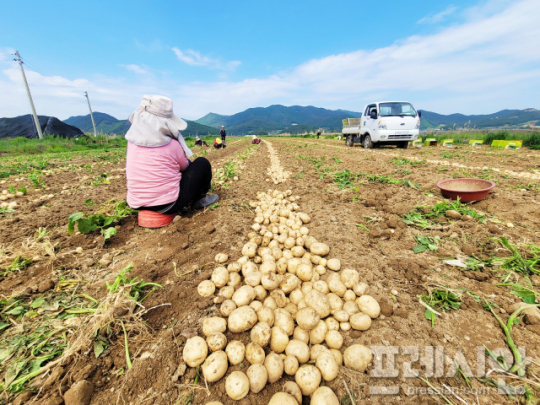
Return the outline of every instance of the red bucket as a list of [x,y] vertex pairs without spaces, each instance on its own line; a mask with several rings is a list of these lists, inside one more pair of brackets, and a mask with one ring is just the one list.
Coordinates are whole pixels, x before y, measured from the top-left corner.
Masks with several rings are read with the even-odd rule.
[[138,214],[138,222],[139,226],[147,228],[160,228],[169,225],[173,221],[177,214],[163,214],[147,210],[141,210]]
[[495,187],[495,183],[488,180],[468,178],[459,178],[455,179],[451,179],[443,180],[436,185],[440,189],[443,196],[455,200],[458,196],[461,202],[479,201],[485,198],[491,190]]

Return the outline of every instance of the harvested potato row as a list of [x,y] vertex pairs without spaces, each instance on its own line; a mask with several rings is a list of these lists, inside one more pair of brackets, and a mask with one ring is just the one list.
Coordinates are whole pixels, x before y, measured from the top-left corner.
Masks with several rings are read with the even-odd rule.
[[[365,371],[372,359],[372,354],[369,348],[356,344],[349,347],[342,354],[343,338],[340,332],[350,330],[367,331],[381,312],[377,300],[367,294],[369,286],[360,280],[358,270],[343,268],[338,258],[328,258],[330,247],[309,235],[310,216],[299,211],[299,197],[292,196],[292,191],[269,190],[257,194],[257,201],[249,202],[255,213],[254,224],[238,260],[229,263],[229,256],[221,252],[214,257],[217,264],[209,280],[202,281],[197,287],[200,295],[207,298],[216,295],[215,302],[220,304],[221,317],[207,317],[202,322],[202,331],[207,341],[197,336],[188,340],[183,353],[184,360],[191,368],[202,364],[203,373],[209,382],[217,381],[225,375],[229,364],[236,365],[246,360],[251,364],[246,374],[236,371],[226,378],[225,389],[231,399],[240,400],[250,392],[259,393],[267,384],[279,381],[284,374],[294,376],[296,383],[288,382],[283,391],[275,395],[269,403],[300,404],[304,395],[312,397],[311,404],[338,403],[334,393],[328,387],[320,387],[321,382],[335,380],[342,365],[361,372]],[[235,333],[250,331],[250,343],[246,346],[236,339],[227,343],[226,330]]]

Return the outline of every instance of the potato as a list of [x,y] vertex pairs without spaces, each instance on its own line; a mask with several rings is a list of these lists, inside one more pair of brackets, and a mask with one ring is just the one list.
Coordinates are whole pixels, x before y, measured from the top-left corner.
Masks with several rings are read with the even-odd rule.
[[[277,261],[283,257],[283,255],[282,250],[278,247],[276,247],[271,249],[271,253],[275,260]],[[278,241],[279,243],[283,243],[284,242],[279,242],[279,239]]]
[[316,290],[320,292],[325,295],[326,295],[329,293],[329,289],[328,285],[325,281],[321,280],[314,282],[313,287]]
[[284,370],[287,375],[294,375],[298,369],[299,367],[299,363],[296,357],[292,356],[285,356],[287,357],[283,360],[284,366]]
[[[295,382],[291,381],[287,381],[284,385],[283,388],[284,392],[285,392],[291,395],[296,400],[297,404],[297,405],[301,405],[302,403],[302,395],[301,391],[299,387]],[[275,405],[287,404],[284,402],[280,402]]]
[[316,344],[312,346],[310,350],[310,361],[316,361],[316,359],[321,352],[323,351],[327,351],[330,350],[326,347],[320,344]]
[[264,306],[257,310],[258,321],[261,322],[265,323],[272,327],[274,323],[274,313],[272,309],[268,307]]
[[328,285],[330,290],[331,291],[340,297],[343,297],[347,290],[347,288],[343,282],[342,282],[338,279],[333,278],[327,280]]
[[[309,249],[313,243],[317,243],[317,241],[314,237],[310,236],[305,236],[304,238],[303,236],[304,242],[304,246]],[[318,256],[320,256],[319,254]]]
[[283,361],[279,355],[273,352],[272,352],[265,358],[264,365],[268,373],[268,380],[271,384],[277,381],[283,376],[284,366]]
[[251,286],[245,285],[241,287],[233,294],[232,299],[239,308],[243,306],[248,305],[254,300],[256,296],[255,291]]
[[295,325],[294,321],[290,313],[283,309],[279,308],[274,311],[274,319],[275,317],[274,325],[279,327],[289,336],[293,335]]
[[352,328],[356,330],[364,331],[369,329],[371,326],[372,322],[370,317],[366,314],[362,312],[360,312],[350,316],[349,322]]
[[[227,299],[231,299],[235,291],[234,287],[230,286],[225,286],[220,289],[218,293],[218,296],[221,296]],[[238,273],[233,273],[236,274]]]
[[304,330],[299,327],[296,327],[293,334],[293,339],[301,341],[308,345],[309,342],[309,331]]
[[268,403],[268,405],[298,405],[299,403],[297,402],[293,396],[288,393],[284,392],[279,392],[275,394],[274,394]]
[[334,392],[329,387],[323,386],[316,389],[311,398],[310,405],[340,405],[340,402]]
[[220,311],[223,316],[228,317],[237,307],[234,301],[230,300],[227,300],[223,302],[220,307]]
[[199,284],[197,288],[198,294],[203,297],[208,297],[213,295],[215,291],[215,286],[213,282],[209,280],[205,280],[200,283]]
[[304,341],[293,339],[288,344],[284,352],[289,356],[295,356],[300,364],[307,363],[310,358],[310,351],[308,346],[306,342]]
[[314,270],[312,277],[310,281],[315,284],[316,282],[320,281],[320,275],[316,272]]
[[350,316],[348,312],[342,309],[341,310],[337,310],[332,312],[333,315],[336,320],[340,322],[348,322]]
[[[304,242],[303,238],[299,237],[297,237],[295,242],[297,247],[302,247],[304,246]],[[293,225],[293,228],[298,227],[297,225]],[[301,251],[299,250],[298,250],[299,252]]]
[[298,307],[294,304],[289,302],[283,309],[291,314],[293,320],[296,320],[297,313],[298,311]]
[[250,385],[249,379],[247,377],[243,372],[239,371],[233,371],[227,378],[225,382],[225,389],[228,396],[233,400],[238,401],[245,397],[249,393]]
[[339,271],[341,268],[341,264],[339,259],[333,258],[332,259],[328,259],[327,264],[328,269],[335,271]]
[[259,270],[265,275],[267,275],[269,273],[276,273],[277,269],[277,266],[275,262],[267,261],[262,261],[264,262],[260,265]]
[[229,273],[229,279],[226,285],[232,288],[233,288],[241,283],[241,278],[239,274],[240,273]]
[[224,253],[218,253],[215,257],[215,261],[220,264],[223,263],[227,262],[228,258],[228,255]]
[[229,361],[232,365],[236,365],[241,363],[244,359],[246,351],[246,348],[242,342],[234,340],[236,341],[230,341],[225,350]]
[[266,290],[270,291],[274,290],[278,288],[280,284],[280,276],[275,273],[267,273],[262,275],[261,284]]
[[293,246],[295,247],[291,248],[291,252],[295,258],[301,258],[305,253],[305,249],[301,246]]
[[348,289],[345,293],[343,297],[344,301],[354,301],[358,298],[357,297],[353,290]]
[[309,215],[305,213],[299,212],[297,215],[300,220],[305,224],[310,222],[311,220],[311,219]]
[[270,342],[271,334],[271,328],[268,324],[263,322],[259,322],[252,328],[250,334],[252,342],[259,344],[263,348],[267,346]]
[[310,264],[312,264],[311,257],[312,257],[311,253],[307,252],[305,252],[301,259],[303,259],[307,261],[309,261]]
[[228,368],[228,362],[227,355],[222,351],[216,351],[206,358],[206,359],[202,366],[202,370],[204,376],[208,382],[213,382],[217,381],[222,378],[225,374]]
[[341,272],[341,277],[340,275],[341,280],[346,287],[349,288],[353,288],[354,286],[355,285],[359,283],[359,274],[356,270],[350,269],[346,269]]
[[248,261],[242,265],[242,271],[241,271],[243,276],[246,277],[249,273],[253,272],[258,271],[258,266],[254,263],[250,261]]
[[286,274],[288,265],[288,261],[285,257],[281,257],[276,263],[277,272],[282,275]]
[[247,306],[243,306],[233,311],[228,318],[228,327],[231,332],[236,333],[243,332],[252,328],[257,322],[258,318],[256,312],[251,308]]
[[335,330],[332,330],[328,331],[325,337],[325,341],[330,349],[341,349],[341,348],[343,344],[343,338],[341,334],[337,331]]
[[265,359],[265,353],[262,347],[255,343],[251,342],[246,346],[245,355],[246,359],[252,364],[263,364]]
[[366,283],[362,282],[361,282],[353,286],[353,290],[358,297],[359,297],[365,294],[367,291],[369,287]]
[[289,294],[289,298],[292,303],[296,305],[304,298],[304,294],[303,294],[301,289],[298,288],[294,290]]
[[326,324],[329,331],[338,331],[339,329],[339,323],[335,318],[331,316],[332,317],[327,317],[324,321]]
[[225,349],[225,348],[227,344],[227,340],[226,336],[222,333],[212,333],[207,337],[206,342],[208,346],[209,349],[213,352],[214,352]]
[[350,316],[359,312],[360,312],[358,306],[355,301],[348,301],[344,303],[343,309],[347,312],[348,312]]
[[285,241],[284,243],[284,247],[287,249],[291,249],[296,246],[296,240],[293,238],[292,237],[288,237]]
[[321,276],[325,274],[326,272],[326,268],[320,264],[314,267],[314,271]]
[[203,320],[202,330],[204,335],[208,336],[213,333],[221,333],[227,331],[227,322],[224,318],[216,317],[208,317]]
[[254,300],[248,305],[257,312],[259,309],[263,307],[263,306],[262,302],[258,301],[259,300]]
[[326,381],[330,381],[334,380],[337,376],[339,368],[334,356],[329,350],[323,350],[318,356],[316,360],[316,366],[321,373],[322,377]]
[[283,256],[283,258],[287,260],[287,264],[289,260],[294,258],[291,251],[288,249],[284,249],[282,250]]
[[348,347],[343,354],[345,366],[352,369],[360,372],[364,372],[373,359],[372,353],[370,349],[362,345],[359,344],[355,344]]
[[251,287],[255,287],[261,284],[261,280],[263,276],[263,272],[256,271],[248,274],[244,279],[245,284],[251,286]]
[[245,256],[242,256],[241,258],[236,261],[241,265],[239,266],[242,266],[249,261],[249,257]]
[[329,302],[330,306],[332,312],[342,309],[344,304],[343,300],[337,295],[333,293],[331,293],[326,295],[327,298]]
[[289,273],[290,274],[285,274],[283,279],[279,287],[285,294],[289,294],[290,293],[294,290],[296,289],[300,282],[298,278],[294,275]]
[[255,256],[256,255],[257,247],[258,247],[256,243],[252,242],[248,242],[243,246],[242,251],[242,255],[246,256],[250,258]]
[[313,289],[312,291],[305,295],[304,299],[308,307],[315,309],[319,315],[320,318],[326,318],[330,313],[330,304],[327,296]]
[[343,364],[343,356],[340,350],[334,349],[330,349],[330,351],[333,355],[339,367],[340,366]]
[[183,359],[186,364],[190,367],[196,367],[203,363],[206,358],[208,353],[208,349],[207,345],[205,341],[202,337],[196,336],[187,340],[183,352]]
[[307,307],[307,304],[306,304],[304,299],[302,299],[299,303],[298,301],[297,307],[299,310],[303,308]]
[[323,342],[328,331],[326,324],[322,319],[317,325],[315,328],[310,331],[310,343],[313,344],[318,344]]
[[380,306],[378,302],[372,297],[368,295],[363,295],[356,300],[356,302],[360,310],[361,311],[369,316],[373,319],[377,318],[380,314]]
[[310,307],[306,307],[298,311],[297,316],[297,320],[298,326],[304,330],[310,331],[316,327],[320,320],[320,316],[316,310]]
[[340,329],[344,331],[349,331],[351,328],[351,326],[349,322],[344,322],[340,323]]
[[274,298],[272,297],[268,297],[264,300],[263,305],[264,306],[268,307],[273,310],[274,310],[278,308],[277,304]]
[[306,281],[308,282],[303,282],[301,288],[302,292],[304,296],[306,295],[313,290],[313,283],[310,281]]
[[268,380],[268,373],[265,366],[261,364],[252,364],[248,369],[246,373],[250,383],[250,389],[253,393],[257,393],[261,391],[265,386]]
[[214,270],[211,277],[211,280],[217,288],[220,288],[226,285],[229,280],[229,273],[225,267],[218,267],[214,269]]
[[302,392],[303,396],[310,396],[318,388],[321,381],[321,374],[319,370],[315,367],[311,365],[304,365],[298,369],[295,375],[295,380]]
[[267,296],[267,291],[262,286],[258,285],[259,286],[255,286],[254,289],[256,296],[257,300],[261,301],[262,303]]
[[285,294],[282,290],[278,289],[276,289],[272,291],[271,290],[270,297],[273,298],[276,303],[277,307],[282,308],[287,304],[287,298]]
[[222,402],[216,401],[211,401],[213,402],[206,403],[206,405],[223,405]]
[[329,252],[330,249],[328,245],[322,243],[316,242],[318,243],[312,243],[310,247],[309,248],[311,253],[323,257],[321,256],[326,256]]

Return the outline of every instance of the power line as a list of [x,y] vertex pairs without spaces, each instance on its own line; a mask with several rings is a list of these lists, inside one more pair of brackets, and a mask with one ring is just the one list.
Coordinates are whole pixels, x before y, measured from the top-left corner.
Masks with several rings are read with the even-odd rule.
[[58,82],[44,72],[43,71],[27,61],[28,60],[24,60],[23,63],[28,66],[33,70],[57,85],[62,87],[70,91],[79,96],[84,96],[84,92],[75,90],[74,89],[63,84]]

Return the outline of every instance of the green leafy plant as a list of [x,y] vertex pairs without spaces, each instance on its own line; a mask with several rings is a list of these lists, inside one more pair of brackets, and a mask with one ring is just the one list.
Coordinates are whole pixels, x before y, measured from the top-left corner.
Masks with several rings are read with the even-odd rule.
[[347,169],[340,172],[334,174],[334,181],[338,186],[341,189],[347,188],[354,187],[353,179],[357,176],[353,175],[350,170]]
[[11,213],[15,212],[14,211],[12,207],[6,206],[8,207],[0,207],[0,215]]
[[98,175],[95,180],[91,182],[91,185],[96,186],[104,184],[110,184],[110,182],[107,178],[111,176],[110,175],[106,173],[101,173],[103,174]]
[[435,289],[429,292],[429,295],[423,295],[419,296],[421,302],[426,306],[426,310],[423,316],[432,323],[432,327],[434,327],[436,315],[440,315],[439,311],[445,311],[458,310],[462,303],[461,297],[448,289]]
[[396,156],[394,156],[390,161],[396,165],[396,166],[411,165],[420,165],[426,163],[425,159],[423,160],[418,161],[414,160],[410,160],[406,158],[400,158]]
[[20,272],[26,269],[27,266],[31,263],[32,259],[30,258],[26,258],[26,259],[20,256],[17,256],[12,262],[11,264],[4,269],[0,270],[0,277],[4,277],[8,274],[15,272]]
[[430,237],[423,236],[417,235],[419,236],[414,237],[418,244],[417,246],[413,247],[413,253],[420,253],[428,250],[431,251],[437,251],[440,244],[440,236]]
[[68,219],[68,234],[71,235],[74,231],[76,223],[78,231],[83,234],[87,234],[99,229],[106,241],[116,234],[116,229],[110,225],[117,223],[122,219],[131,215],[136,211],[129,207],[125,201],[121,201],[114,204],[111,215],[104,213],[86,214],[79,212],[72,214]]
[[407,179],[400,180],[387,176],[372,175],[364,173],[359,173],[358,177],[359,176],[365,178],[370,181],[374,182],[392,184],[404,185],[412,188],[417,190],[421,189],[419,185]]
[[42,180],[41,175],[34,173],[32,173],[29,177],[30,181],[32,181],[34,187],[37,188],[44,188],[46,185],[44,181]]
[[137,277],[131,279],[127,277],[127,274],[131,272],[134,267],[132,263],[119,272],[119,274],[115,277],[115,281],[111,284],[105,283],[109,293],[116,293],[123,287],[129,287],[126,291],[126,295],[137,302],[142,303],[151,293],[157,289],[162,288],[162,285],[150,282],[145,282]]
[[433,221],[438,217],[445,216],[446,211],[451,210],[456,211],[462,215],[469,215],[484,224],[486,220],[485,216],[477,212],[473,209],[469,207],[469,204],[462,204],[458,197],[458,199],[449,203],[446,199],[431,207],[425,206],[418,206],[404,215],[404,219],[403,222],[408,225],[412,225],[421,228],[428,228],[440,226],[440,225]]
[[357,227],[362,229],[368,232],[369,234],[369,227],[368,229],[365,225],[358,223],[360,224],[356,224]]
[[514,271],[527,276],[535,274],[540,276],[540,247],[533,245],[529,245],[525,246],[527,250],[527,254],[530,258],[524,258],[518,250],[504,237],[493,239],[512,252],[512,256],[500,258],[497,259],[503,262],[500,268]]

